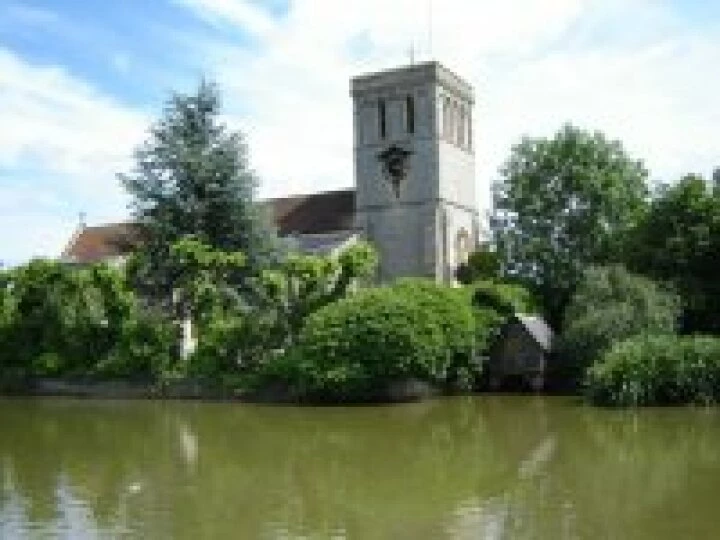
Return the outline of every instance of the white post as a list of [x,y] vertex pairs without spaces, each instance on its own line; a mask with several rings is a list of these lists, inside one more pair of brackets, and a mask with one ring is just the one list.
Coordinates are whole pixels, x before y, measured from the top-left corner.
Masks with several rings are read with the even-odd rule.
[[186,315],[182,322],[182,329],[181,356],[183,360],[187,360],[197,348],[197,341],[193,336],[193,328],[191,316]]

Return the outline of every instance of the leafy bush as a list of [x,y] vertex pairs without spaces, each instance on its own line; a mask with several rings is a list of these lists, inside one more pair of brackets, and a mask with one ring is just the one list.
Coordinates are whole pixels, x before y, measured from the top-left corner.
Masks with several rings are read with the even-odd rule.
[[127,377],[149,379],[156,379],[176,369],[177,357],[177,345],[180,339],[178,327],[165,319],[141,312],[136,310],[124,323],[119,341],[106,358],[100,359],[93,371],[98,375],[106,377]]
[[4,336],[5,364],[29,368],[38,375],[83,372],[91,368],[97,360],[105,356],[119,340],[124,322],[132,309],[133,296],[124,286],[119,272],[101,265],[84,268],[77,268],[50,261],[35,260],[10,272],[7,278],[12,297],[13,311],[7,322]]
[[263,314],[266,319],[274,319],[276,328],[270,330],[270,337],[280,338],[272,345],[277,348],[294,344],[307,317],[316,310],[345,296],[357,286],[372,276],[377,266],[378,260],[377,251],[367,242],[359,242],[345,249],[336,256],[291,253],[274,267],[263,271],[253,284],[254,298],[252,302]]
[[628,273],[622,266],[592,267],[587,270],[566,311],[563,331],[558,341],[557,349],[565,376],[577,382],[581,380],[585,370],[616,342],[641,334],[672,334],[676,329],[680,313],[680,303],[677,295],[662,288],[651,280]]
[[473,305],[478,308],[490,308],[503,315],[512,315],[516,313],[533,313],[537,312],[538,307],[532,295],[528,289],[520,285],[496,281],[478,281],[471,286]]
[[695,336],[681,337],[670,335],[638,336],[616,344],[597,362],[588,370],[587,383],[587,395],[593,403],[605,405],[636,406],[643,405],[699,403],[718,403],[720,399],[720,338]]
[[156,373],[170,362],[175,341],[174,328],[169,324],[143,313],[121,270],[100,264],[87,267],[77,267],[50,261],[36,260],[3,274],[2,295],[3,310],[0,323],[0,366],[31,375],[62,375],[147,376]]
[[471,253],[468,258],[467,262],[460,264],[456,272],[456,277],[460,283],[467,285],[479,280],[491,280],[500,276],[501,270],[501,263],[500,258],[497,252],[489,250],[486,246]]
[[274,344],[282,341],[273,335],[278,327],[272,313],[253,311],[246,314],[212,318],[210,322],[199,329],[198,347],[189,360],[187,370],[190,375],[203,378],[220,379],[223,375],[253,371],[272,353]]
[[10,341],[11,329],[11,324],[15,314],[15,301],[12,292],[11,272],[0,269],[0,375],[6,371],[11,359],[6,348]]
[[412,378],[436,385],[468,384],[478,368],[473,366],[474,332],[472,310],[460,292],[420,280],[404,280],[394,286],[364,290],[355,295],[324,307],[310,316],[300,334],[297,347],[278,361],[283,369],[279,370],[273,364],[267,368],[277,374],[282,371],[287,381],[300,396],[333,400],[359,400],[377,397],[392,382]]
[[213,320],[201,330],[197,348],[189,359],[187,369],[188,374],[201,377],[215,378],[228,371],[237,369],[241,354],[242,347],[243,325],[242,319],[235,317],[228,317]]
[[245,302],[240,301],[224,309],[217,309],[208,316],[200,318],[198,346],[187,367],[188,374],[203,378],[220,379],[230,375],[250,375],[270,357],[276,357],[278,351],[292,346],[309,314],[345,296],[357,285],[372,274],[377,264],[377,253],[368,243],[360,242],[351,246],[335,256],[325,256],[291,253],[271,268],[266,269],[250,283],[251,292]]

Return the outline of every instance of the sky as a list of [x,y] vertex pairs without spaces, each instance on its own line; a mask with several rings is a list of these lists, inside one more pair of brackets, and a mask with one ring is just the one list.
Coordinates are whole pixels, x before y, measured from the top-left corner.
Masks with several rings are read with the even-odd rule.
[[490,186],[513,146],[523,136],[551,136],[566,121],[622,141],[631,156],[644,160],[653,181],[671,182],[689,171],[709,176],[720,159],[720,2],[711,0],[319,0],[0,0],[0,261],[13,266],[36,256],[57,257],[84,213],[89,225],[129,219],[128,200],[115,175],[132,169],[132,150],[142,141],[172,92],[193,92],[202,76],[219,82],[227,125],[246,134],[252,167],[261,179],[259,195],[263,198],[344,188],[353,185],[352,122],[349,80],[352,76],[409,63],[411,50],[416,61],[439,60],[475,86],[476,179],[480,212],[488,211]]

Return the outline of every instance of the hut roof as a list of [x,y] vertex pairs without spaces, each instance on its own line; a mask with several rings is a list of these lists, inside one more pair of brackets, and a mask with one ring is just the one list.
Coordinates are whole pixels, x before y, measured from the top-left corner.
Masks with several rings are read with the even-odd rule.
[[550,352],[554,335],[552,330],[545,320],[541,317],[536,315],[529,315],[517,314],[516,318],[533,338],[540,347],[542,347],[545,352]]

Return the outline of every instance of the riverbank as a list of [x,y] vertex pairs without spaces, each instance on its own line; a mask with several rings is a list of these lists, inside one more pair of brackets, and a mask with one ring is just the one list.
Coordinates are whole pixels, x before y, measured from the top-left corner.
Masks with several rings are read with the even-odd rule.
[[197,381],[181,380],[160,383],[155,381],[141,380],[95,380],[84,378],[18,378],[11,380],[5,380],[0,383],[0,394],[4,395],[25,396],[47,396],[110,399],[231,399],[235,397],[232,391]]
[[[218,401],[235,401],[253,403],[327,403],[327,400],[318,399],[312,400],[302,399],[285,386],[278,384],[268,385],[258,390],[243,389],[243,384],[229,384],[220,382],[185,378],[161,381],[120,379],[104,380],[85,378],[31,378],[21,377],[9,378],[0,379],[0,396],[70,397],[96,399],[138,399],[142,400],[163,399],[180,399]],[[394,382],[359,401],[367,403],[398,403],[418,401],[442,394],[439,390],[421,381],[410,379]]]

